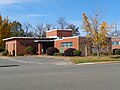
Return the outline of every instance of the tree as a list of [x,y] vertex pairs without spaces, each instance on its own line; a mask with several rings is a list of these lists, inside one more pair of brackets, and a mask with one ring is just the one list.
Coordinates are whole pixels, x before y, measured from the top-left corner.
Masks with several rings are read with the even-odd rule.
[[27,31],[27,37],[33,37],[34,36],[34,32],[33,31],[29,31],[28,33]]
[[73,36],[77,36],[80,35],[79,28],[79,27],[74,26],[76,25],[70,24],[69,24],[67,28],[67,29],[71,29],[72,30]]
[[68,25],[67,24],[66,20],[62,17],[61,17],[57,20],[57,24],[58,24],[60,29],[66,29],[64,28]]
[[33,32],[29,30],[31,29],[29,28],[32,28],[32,25],[29,23],[24,23],[24,27],[25,31],[24,36],[27,37],[32,37],[33,36]]
[[14,21],[12,24],[12,26],[10,30],[10,37],[20,37],[24,36],[24,31],[22,27],[22,24],[20,22]]
[[35,28],[33,28],[35,31],[36,36],[41,37],[45,37],[44,34],[45,36],[45,31],[44,24],[42,23],[38,24],[37,25],[36,23]]
[[106,22],[104,21],[100,24],[98,19],[98,15],[96,14],[94,14],[94,17],[89,19],[86,15],[85,13],[82,14],[83,18],[83,27],[84,31],[88,34],[86,35],[88,39],[89,37],[92,41],[92,43],[94,47],[95,49],[96,47],[97,57],[100,58],[100,53],[101,49],[106,47],[107,46],[106,39],[108,35],[109,29],[113,27],[109,26],[108,26]]
[[48,31],[51,29],[52,25],[52,24],[46,22],[45,28],[47,32]]
[[7,38],[10,36],[10,30],[12,26],[12,25],[11,21],[10,23],[8,17],[5,17],[3,20],[1,15],[0,14],[0,49],[3,49],[5,45],[5,44],[2,39]]

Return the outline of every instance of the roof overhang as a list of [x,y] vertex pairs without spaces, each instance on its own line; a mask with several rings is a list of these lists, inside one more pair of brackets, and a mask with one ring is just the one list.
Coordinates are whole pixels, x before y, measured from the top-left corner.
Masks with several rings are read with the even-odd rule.
[[16,40],[20,39],[21,41],[21,39],[24,40],[29,40],[42,41],[46,41],[47,42],[55,39],[57,38],[52,38],[40,37],[9,37],[11,38],[7,38],[3,39],[3,41]]
[[53,42],[55,40],[34,40],[35,43],[44,42]]
[[40,39],[40,37],[9,37],[11,38],[6,38],[2,40],[5,41],[16,39]]

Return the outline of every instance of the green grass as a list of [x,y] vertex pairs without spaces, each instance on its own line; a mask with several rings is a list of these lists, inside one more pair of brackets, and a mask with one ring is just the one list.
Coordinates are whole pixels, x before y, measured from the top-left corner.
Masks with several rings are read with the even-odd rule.
[[115,61],[120,61],[120,56],[106,56],[99,58],[98,58],[95,56],[88,56],[86,57],[74,57],[70,58],[70,60],[71,62],[76,64],[80,63],[84,63],[95,62],[102,62]]

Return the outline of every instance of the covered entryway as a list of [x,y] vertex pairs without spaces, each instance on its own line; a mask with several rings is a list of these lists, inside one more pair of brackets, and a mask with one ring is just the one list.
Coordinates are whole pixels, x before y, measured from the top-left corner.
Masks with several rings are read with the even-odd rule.
[[35,40],[34,42],[38,43],[38,53],[39,55],[46,54],[46,50],[50,47],[54,47],[54,39],[50,38],[52,39],[46,39],[48,38],[40,40]]
[[42,54],[46,54],[46,50],[50,47],[54,47],[54,42],[44,42],[40,43],[42,44]]

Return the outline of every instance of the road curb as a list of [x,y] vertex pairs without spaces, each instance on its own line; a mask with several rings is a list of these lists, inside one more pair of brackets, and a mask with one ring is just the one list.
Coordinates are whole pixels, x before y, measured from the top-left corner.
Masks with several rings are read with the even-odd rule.
[[107,62],[96,62],[88,63],[84,63],[74,64],[77,65],[92,65],[103,64],[107,64],[116,63],[120,63],[120,61],[111,61]]

